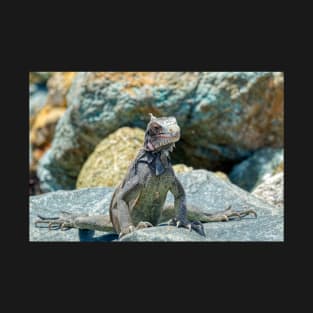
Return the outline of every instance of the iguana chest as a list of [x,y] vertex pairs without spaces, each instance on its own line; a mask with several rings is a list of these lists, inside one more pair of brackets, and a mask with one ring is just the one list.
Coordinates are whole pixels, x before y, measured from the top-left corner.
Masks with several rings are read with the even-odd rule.
[[158,176],[154,175],[149,175],[137,198],[129,203],[129,207],[132,219],[135,225],[141,221],[148,221],[154,225],[157,224],[162,211],[166,196],[172,185],[174,181],[174,177],[172,172],[168,169],[162,174]]

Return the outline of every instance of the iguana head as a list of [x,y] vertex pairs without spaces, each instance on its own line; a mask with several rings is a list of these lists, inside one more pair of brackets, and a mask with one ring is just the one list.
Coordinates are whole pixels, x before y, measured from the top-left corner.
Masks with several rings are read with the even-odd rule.
[[161,117],[157,118],[150,113],[150,120],[148,124],[146,129],[145,136],[144,149],[148,151],[152,151],[156,152],[165,149],[172,150],[175,142],[177,142],[180,138],[180,128],[178,125],[175,117]]

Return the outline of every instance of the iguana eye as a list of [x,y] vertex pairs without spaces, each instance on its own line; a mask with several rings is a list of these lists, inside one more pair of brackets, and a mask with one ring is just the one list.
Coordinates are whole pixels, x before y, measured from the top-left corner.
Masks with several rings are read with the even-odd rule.
[[150,127],[150,130],[152,134],[158,134],[161,130],[161,126],[160,126],[156,124],[152,124]]

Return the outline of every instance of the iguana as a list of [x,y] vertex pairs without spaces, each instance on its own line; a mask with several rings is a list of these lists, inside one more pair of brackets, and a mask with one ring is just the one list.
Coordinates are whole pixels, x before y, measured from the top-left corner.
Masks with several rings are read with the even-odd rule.
[[[175,117],[155,117],[150,112],[150,120],[146,128],[143,147],[131,164],[125,177],[115,190],[110,203],[109,215],[95,215],[91,216],[75,214],[64,212],[59,217],[49,218],[38,215],[39,219],[34,224],[47,223],[50,229],[52,226],[63,229],[73,228],[106,231],[112,231],[112,227],[119,234],[119,238],[138,229],[154,226],[166,217],[172,217],[167,224],[187,228],[205,236],[202,222],[225,221],[236,217],[240,218],[249,214],[257,215],[253,209],[235,211],[229,207],[223,211],[209,214],[195,208],[187,207],[185,191],[175,174],[170,161],[170,152],[172,152],[176,142],[180,139],[180,130]],[[166,196],[169,191],[173,194],[175,199],[174,204],[175,215],[173,215],[173,208],[164,207]]]

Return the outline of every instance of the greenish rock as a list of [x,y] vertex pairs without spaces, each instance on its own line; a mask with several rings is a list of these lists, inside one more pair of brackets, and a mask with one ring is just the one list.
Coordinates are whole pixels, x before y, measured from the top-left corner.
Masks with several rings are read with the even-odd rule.
[[[140,230],[122,237],[121,241],[284,241],[284,212],[283,208],[271,205],[254,196],[235,185],[217,176],[212,172],[204,170],[194,170],[186,173],[177,174],[185,189],[187,197],[187,204],[200,208],[208,213],[219,210],[223,210],[230,204],[237,210],[248,208],[254,209],[258,213],[258,218],[248,217],[238,220],[224,222],[208,223],[204,224],[206,237],[201,236],[194,232],[190,232],[186,229],[169,226],[159,226]],[[30,197],[29,218],[29,241],[117,241],[117,236],[110,232],[104,233],[73,229],[66,231],[56,231],[33,227],[38,214],[51,217],[58,216],[61,210],[77,213],[98,214],[107,214],[113,190],[111,187],[81,188],[73,191],[58,191]],[[166,205],[173,204],[173,196],[169,194],[166,201]]]
[[263,182],[269,177],[283,170],[284,158],[284,149],[264,148],[257,151],[250,157],[233,167],[233,168],[229,174],[229,177],[232,182],[242,188],[248,191],[253,191],[253,189]]
[[233,164],[248,156],[255,150],[266,146],[275,147],[283,147],[283,135],[284,117],[283,106],[284,101],[283,78],[282,73],[266,72],[204,72],[190,101],[192,107],[188,121],[183,127],[183,136],[184,144],[176,146],[181,155],[199,168],[218,169],[227,173]]
[[61,189],[73,189],[83,164],[99,142],[108,135],[123,126],[145,128],[149,118],[148,113],[150,112],[157,116],[175,115],[182,130],[182,138],[172,156],[174,163],[187,163],[195,168],[227,171],[234,163],[250,155],[252,151],[265,146],[283,147],[283,74],[271,72],[177,72],[142,73],[82,72],[77,73],[67,95],[68,109],[59,121],[51,148],[41,159],[38,169],[41,187],[45,192]]

